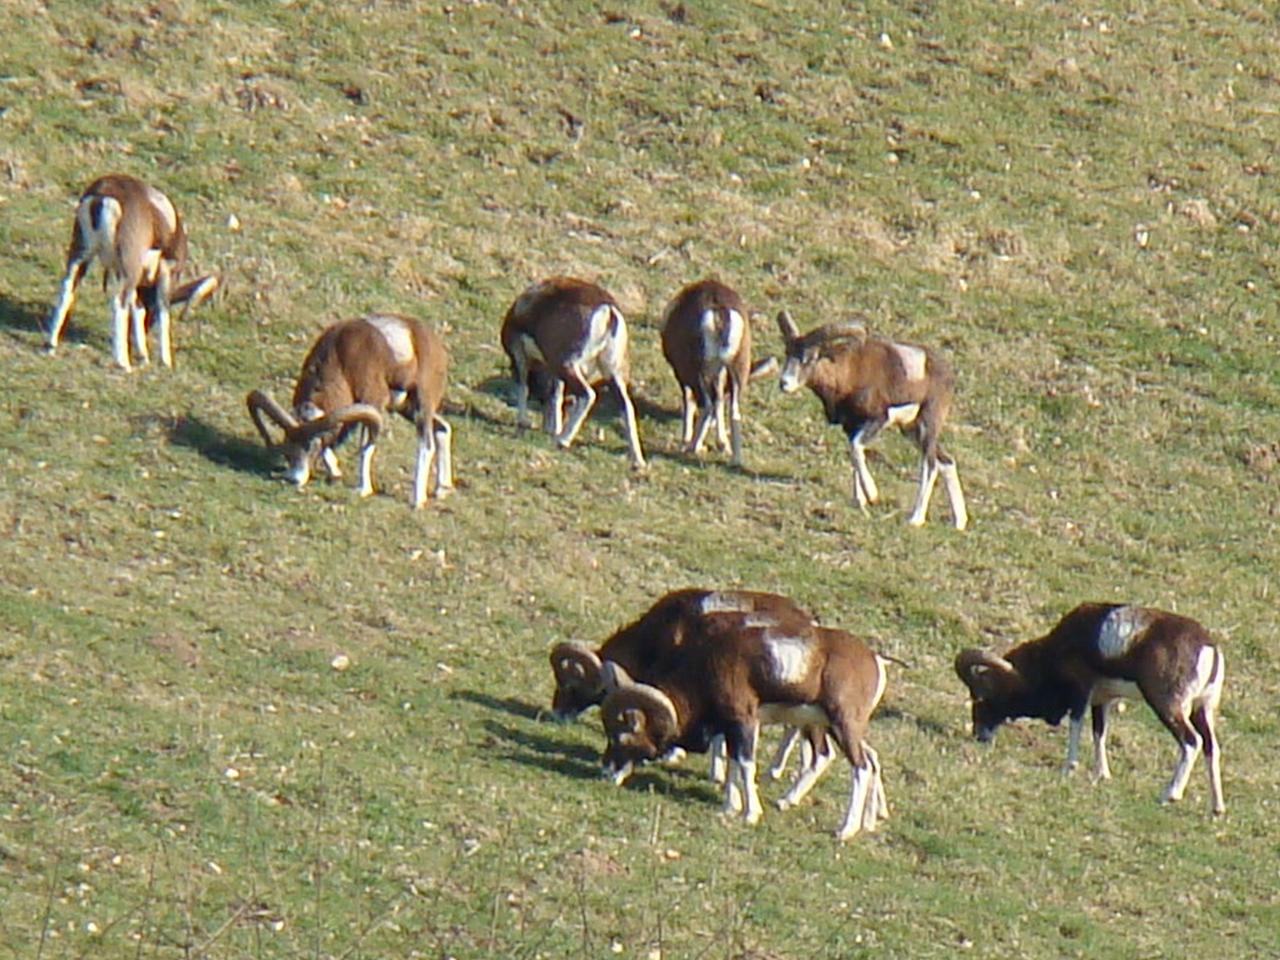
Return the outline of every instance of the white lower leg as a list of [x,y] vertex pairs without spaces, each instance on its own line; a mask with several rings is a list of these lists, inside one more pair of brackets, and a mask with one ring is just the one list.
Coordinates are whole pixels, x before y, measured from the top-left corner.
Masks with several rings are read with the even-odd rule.
[[928,508],[939,472],[937,463],[931,463],[927,457],[922,459],[917,497],[911,513],[908,519],[909,524],[916,527],[923,526],[927,519]]
[[166,295],[160,295],[158,301],[156,322],[157,338],[162,366],[172,368],[173,364],[170,325],[170,314]]
[[336,455],[331,447],[326,447],[321,454],[321,462],[330,478],[339,478],[342,474]]
[[1165,803],[1178,801],[1182,799],[1191,770],[1200,751],[1201,746],[1198,735],[1194,743],[1182,743],[1179,761],[1172,778],[1162,795],[1160,803]]
[[722,813],[727,816],[734,816],[740,814],[743,809],[743,795],[739,787],[737,775],[730,764],[723,781],[723,796]]
[[[580,395],[575,395],[570,405],[569,411],[563,429],[557,433],[556,440],[558,446],[565,449],[570,447],[594,405],[596,398],[596,392],[583,380],[584,393]],[[563,389],[563,382],[558,385],[559,393],[555,404],[557,411],[560,407],[560,399]]]
[[423,425],[423,429],[419,439],[417,454],[414,485],[413,505],[415,509],[421,508],[427,499],[428,485],[428,478],[433,468],[437,453],[434,431],[429,423]]
[[752,825],[758,823],[762,816],[763,811],[759,798],[756,786],[756,763],[754,759],[735,762],[731,761],[730,766],[730,778],[732,779],[735,766],[740,779],[740,784],[743,796],[743,819],[747,824]]
[[543,431],[554,437],[559,437],[562,427],[562,421],[564,398],[564,381],[556,379],[549,395],[544,402],[543,413]]
[[856,504],[865,512],[869,504],[875,504],[878,500],[878,489],[870,473],[866,462],[865,449],[860,439],[856,435],[850,442],[850,457],[854,472],[854,491]]
[[797,744],[801,741],[802,731],[800,727],[788,727],[767,769],[770,778],[776,780],[782,777],[791,754]]
[[719,377],[718,389],[716,401],[715,413],[718,442],[722,451],[728,452],[730,448],[726,419],[726,397],[727,371],[722,370]]
[[77,285],[81,274],[79,262],[70,264],[60,283],[58,297],[52,310],[47,325],[47,347],[51,352],[56,349],[67,317],[75,302]]
[[712,781],[719,784],[724,784],[727,780],[727,755],[725,741],[723,736],[717,735],[711,739],[709,746],[709,776]]
[[1095,729],[1093,743],[1093,766],[1091,772],[1091,779],[1095,782],[1110,779],[1111,775],[1106,749],[1106,730],[1105,725],[1101,731]]
[[622,404],[630,458],[632,465],[637,468],[645,468],[645,462],[640,441],[634,407],[625,382],[619,378],[614,381]]
[[129,354],[128,334],[129,312],[126,304],[122,302],[120,295],[113,295],[110,300],[110,306],[112,333],[113,358],[117,366],[127,370],[131,369]]
[[703,406],[698,408],[697,414],[696,429],[689,445],[689,452],[701,453],[704,446],[706,437],[709,431],[715,416],[714,407]]
[[693,390],[685,386],[682,390],[682,425],[681,444],[686,448],[690,446],[694,435],[695,415],[697,407]]
[[136,291],[132,295],[129,311],[133,348],[139,363],[144,366],[149,365],[150,360],[146,326],[146,311]]
[[797,805],[805,798],[833,761],[836,753],[829,747],[826,751],[815,756],[812,761],[802,769],[796,780],[784,796],[778,802],[779,809],[787,809]]
[[951,508],[954,526],[960,530],[966,529],[968,521],[967,505],[958,475],[956,463],[939,464],[944,485]]
[[374,488],[372,478],[372,462],[376,444],[366,443],[361,446],[358,459],[359,494],[362,498],[374,494]]
[[732,464],[739,467],[742,463],[742,418],[737,394],[735,390],[730,402],[730,431],[731,441],[730,448]]
[[887,798],[883,786],[882,773],[877,753],[864,742],[862,745],[870,763],[872,772],[872,780],[869,790],[869,795],[863,809],[862,827],[869,832],[875,830],[879,820],[888,818]]
[[433,480],[434,484],[432,495],[442,499],[454,490],[454,480],[452,462],[452,428],[440,418],[436,418],[432,429],[435,435],[436,450]]
[[857,834],[862,827],[864,806],[867,802],[874,774],[865,758],[862,766],[854,766],[851,778],[850,798],[844,821],[837,834],[839,840],[846,840]]

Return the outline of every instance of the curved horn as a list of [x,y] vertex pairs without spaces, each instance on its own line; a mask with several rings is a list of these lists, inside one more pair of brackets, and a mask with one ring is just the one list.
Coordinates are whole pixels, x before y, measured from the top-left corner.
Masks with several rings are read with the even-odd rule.
[[861,342],[866,341],[867,331],[865,326],[854,321],[844,321],[824,325],[815,329],[806,335],[811,342],[821,344],[837,342],[848,339],[852,339]]
[[784,309],[777,316],[776,321],[784,340],[788,343],[799,338],[800,334],[797,326],[788,311]]
[[221,283],[220,275],[211,274],[200,277],[181,285],[170,296],[170,305],[183,304],[183,308],[179,315],[177,320],[182,321],[190,310],[196,308],[217,291]]
[[780,367],[778,360],[773,355],[752,364],[749,374],[748,381],[753,381],[774,375],[779,371]]
[[679,718],[674,703],[666,693],[657,687],[642,683],[634,683],[635,694],[644,697],[648,706],[647,715],[653,740],[657,743],[669,743],[679,735]]
[[971,691],[977,692],[976,687],[985,685],[981,677],[985,672],[994,670],[1004,674],[1014,673],[1014,668],[1005,658],[979,648],[967,648],[957,654],[954,664],[956,673]]
[[383,424],[383,417],[378,408],[370,404],[358,403],[349,405],[317,419],[299,425],[296,432],[299,440],[305,442],[318,434],[355,422],[364,424],[370,431],[370,443],[375,442]]
[[628,672],[619,664],[611,660],[605,660],[601,668],[601,680],[606,692],[628,688],[637,685]]
[[299,427],[297,419],[268,394],[260,390],[253,390],[246,399],[248,411],[264,441],[269,448],[275,445],[263,419],[264,414],[272,419],[287,435]]
[[557,677],[567,674],[573,674],[577,679],[585,680],[589,671],[594,679],[598,678],[601,668],[601,662],[597,652],[577,640],[558,643],[550,652],[550,660],[553,671]]

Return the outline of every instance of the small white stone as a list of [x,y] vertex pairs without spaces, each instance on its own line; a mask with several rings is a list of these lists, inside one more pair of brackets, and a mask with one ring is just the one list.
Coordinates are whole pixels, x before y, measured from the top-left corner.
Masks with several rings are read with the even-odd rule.
[[332,669],[339,672],[347,670],[351,664],[350,658],[344,654],[338,654],[332,658],[330,665]]

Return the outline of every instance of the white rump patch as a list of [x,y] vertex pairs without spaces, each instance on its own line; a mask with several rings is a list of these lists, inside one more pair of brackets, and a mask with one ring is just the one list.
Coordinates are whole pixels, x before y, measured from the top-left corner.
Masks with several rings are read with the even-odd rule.
[[737,354],[741,347],[745,325],[742,315],[736,310],[726,310],[727,323],[724,331],[718,330],[719,311],[709,309],[703,312],[700,323],[702,335],[704,357],[717,357],[722,363],[726,363]]
[[714,591],[704,596],[699,605],[700,613],[705,614],[723,612],[736,612],[747,613],[753,611],[753,601],[739,593]]
[[890,344],[901,360],[908,381],[917,381],[925,379],[927,356],[922,348],[895,342]]
[[786,684],[797,684],[807,676],[812,649],[810,641],[798,636],[766,636],[764,643],[766,651],[769,657],[773,675],[778,682]]
[[146,194],[149,202],[164,219],[169,230],[174,231],[177,226],[177,213],[169,198],[157,189],[149,185],[145,185]]
[[[124,213],[120,204],[114,197],[92,197],[82,202],[77,211],[77,219],[87,239],[90,256],[99,256],[110,250],[114,242],[117,228]],[[96,205],[98,212],[98,221],[95,225],[93,214]]]
[[365,320],[375,327],[387,343],[397,364],[413,363],[415,356],[410,328],[402,319],[383,315],[370,315]]
[[1122,606],[1116,608],[1105,616],[1099,628],[1097,647],[1100,654],[1107,659],[1119,658],[1125,655],[1133,643],[1148,625],[1149,617],[1144,609],[1134,606]]
[[1211,693],[1215,685],[1221,686],[1222,679],[1220,674],[1216,678],[1214,675],[1217,664],[1218,651],[1213,646],[1205,646],[1200,651],[1197,657],[1195,674],[1191,680],[1188,689],[1184,691],[1185,711],[1189,713],[1193,706]]
[[583,357],[592,358],[606,349],[612,337],[613,308],[608,303],[598,305],[592,312],[588,320],[589,331],[587,341],[583,349]]

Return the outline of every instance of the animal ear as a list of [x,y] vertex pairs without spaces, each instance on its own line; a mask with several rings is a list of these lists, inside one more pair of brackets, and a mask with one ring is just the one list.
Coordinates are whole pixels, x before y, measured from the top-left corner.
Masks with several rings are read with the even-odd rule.
[[799,330],[788,311],[784,309],[777,316],[776,321],[780,331],[785,341],[789,343],[799,338]]
[[622,718],[623,724],[628,731],[634,734],[644,729],[646,724],[646,720],[644,712],[637,708],[630,708],[622,712]]
[[606,691],[620,690],[635,685],[635,682],[623,667],[613,661],[604,661],[601,670],[601,681]]

